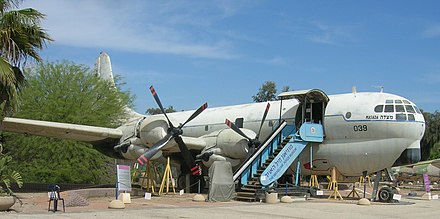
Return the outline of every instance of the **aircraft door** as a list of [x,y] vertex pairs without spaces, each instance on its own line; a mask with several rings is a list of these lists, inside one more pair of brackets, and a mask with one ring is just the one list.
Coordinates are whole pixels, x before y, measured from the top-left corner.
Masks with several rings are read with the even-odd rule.
[[286,99],[295,98],[301,103],[296,113],[295,119],[295,123],[296,127],[300,127],[303,123],[307,122],[320,124],[324,124],[325,109],[329,100],[328,96],[322,91],[317,89],[312,89],[310,90],[291,91],[282,93],[278,96],[282,99],[280,100]]

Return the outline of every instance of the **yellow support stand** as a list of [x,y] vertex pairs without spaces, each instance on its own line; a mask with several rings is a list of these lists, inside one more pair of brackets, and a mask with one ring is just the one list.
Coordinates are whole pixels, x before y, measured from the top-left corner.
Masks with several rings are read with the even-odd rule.
[[164,173],[161,185],[159,192],[159,196],[163,191],[164,187],[166,181],[166,194],[168,194],[169,190],[170,179],[171,181],[173,191],[174,195],[176,193],[175,190],[175,186],[170,166],[170,159],[168,156],[167,160],[167,164]]
[[331,176],[327,176],[327,179],[329,183],[327,187],[327,190],[332,190],[332,182],[331,184],[332,181]]
[[340,198],[340,200],[344,200],[343,199],[338,190],[337,180],[336,175],[336,169],[334,166],[332,169],[331,183],[330,188],[332,188],[333,192],[332,193],[328,198],[329,199],[332,197],[334,197],[334,199]]
[[369,176],[366,176],[365,178],[362,176],[360,176],[359,179],[359,184],[362,185],[363,185],[366,180],[367,180],[368,184],[368,185],[371,189],[372,187],[371,181]]
[[353,198],[356,198],[355,195],[360,199],[361,198],[357,191],[356,192],[356,187],[355,183],[357,182],[353,183],[353,187],[349,194],[348,193],[347,198],[351,196],[352,194]]
[[151,193],[155,193],[155,181],[154,181],[157,171],[155,168],[155,166],[152,162],[148,161],[147,164],[146,169],[143,176],[141,183],[141,187],[143,187],[145,179],[146,177],[147,179],[147,186],[145,187],[147,191],[150,189],[151,189]]
[[319,189],[319,184],[317,179],[317,175],[311,175],[311,176],[309,184],[311,187],[318,187]]

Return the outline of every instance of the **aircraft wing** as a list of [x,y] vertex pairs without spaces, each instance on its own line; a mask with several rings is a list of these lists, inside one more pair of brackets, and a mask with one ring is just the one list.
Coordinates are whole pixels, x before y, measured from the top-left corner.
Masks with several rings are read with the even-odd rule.
[[97,142],[110,139],[120,139],[122,136],[122,131],[118,129],[73,124],[43,121],[36,120],[13,118],[7,117],[1,122],[0,129],[1,131],[20,133],[36,135],[41,136],[75,140],[87,142]]
[[431,165],[436,166],[434,167],[440,168],[440,158],[438,159],[436,159],[431,161]]

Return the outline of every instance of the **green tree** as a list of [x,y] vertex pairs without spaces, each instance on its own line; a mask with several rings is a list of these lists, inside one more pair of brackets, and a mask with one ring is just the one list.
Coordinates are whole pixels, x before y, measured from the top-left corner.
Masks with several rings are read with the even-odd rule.
[[436,111],[434,113],[424,112],[423,113],[425,120],[426,125],[425,132],[425,133],[421,141],[421,146],[422,160],[433,159],[438,158],[440,157],[440,153],[435,153],[438,152],[438,146],[436,149],[436,144],[440,143],[440,112]]
[[[105,81],[95,77],[91,70],[85,66],[66,61],[51,63],[42,63],[26,72],[28,78],[28,82],[22,93],[17,117],[50,121],[109,127],[117,127],[125,117],[125,106],[131,105],[132,97],[128,92],[120,92],[118,82],[115,89],[110,81]],[[18,134],[8,134],[4,140],[6,153],[14,156],[14,164],[18,166],[25,182],[72,183],[109,183],[114,161],[93,149],[91,145],[71,140],[63,140],[32,136],[26,136]]]
[[20,0],[0,0],[0,108],[1,112],[0,119],[7,115],[17,110],[17,98],[19,90],[23,85],[25,80],[24,75],[21,69],[29,57],[37,61],[41,61],[38,51],[44,47],[48,41],[52,41],[48,34],[41,28],[40,24],[45,15],[31,8],[16,10],[11,10],[18,7]]
[[[149,108],[146,110],[146,114],[151,115],[161,114],[162,113],[160,109],[161,108]],[[176,110],[172,107],[174,106],[169,106],[168,108],[164,108],[165,112],[168,113],[176,112]]]
[[[278,100],[278,97],[276,96],[277,92],[276,83],[272,81],[267,81],[259,88],[259,92],[256,95],[252,96],[254,102],[262,102]],[[289,91],[290,87],[288,86],[284,86],[282,90],[282,92],[284,92]]]

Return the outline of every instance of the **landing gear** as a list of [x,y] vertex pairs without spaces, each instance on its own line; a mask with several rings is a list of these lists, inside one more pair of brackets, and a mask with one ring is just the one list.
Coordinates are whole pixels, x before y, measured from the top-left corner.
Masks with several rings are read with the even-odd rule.
[[390,187],[383,187],[379,190],[378,195],[378,197],[380,202],[392,202],[394,193]]

